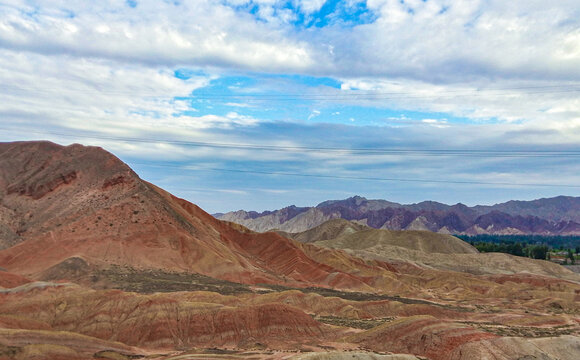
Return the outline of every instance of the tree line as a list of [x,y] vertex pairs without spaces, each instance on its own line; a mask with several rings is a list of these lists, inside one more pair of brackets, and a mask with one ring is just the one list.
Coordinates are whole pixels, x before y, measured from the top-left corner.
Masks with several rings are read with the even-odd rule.
[[575,260],[574,253],[580,253],[580,236],[553,236],[531,235],[496,235],[483,234],[474,236],[466,235],[454,235],[457,237],[469,243],[481,252],[497,252],[506,253],[517,256],[529,257],[535,259],[550,259],[550,250],[558,250],[566,251],[566,263],[568,258],[573,264]]

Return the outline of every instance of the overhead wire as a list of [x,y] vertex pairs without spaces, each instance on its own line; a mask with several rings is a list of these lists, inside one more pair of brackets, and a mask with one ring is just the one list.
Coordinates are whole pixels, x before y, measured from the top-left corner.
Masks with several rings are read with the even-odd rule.
[[525,183],[501,182],[494,182],[459,180],[448,180],[409,178],[366,177],[335,175],[303,173],[270,171],[256,170],[233,169],[209,167],[201,167],[197,165],[193,168],[181,165],[159,164],[153,164],[136,162],[132,162],[133,164],[154,167],[160,167],[179,168],[180,170],[191,171],[207,170],[208,171],[227,172],[268,175],[303,177],[333,179],[373,181],[392,182],[406,182],[429,183],[459,184],[476,185],[493,185],[500,186],[551,187],[580,188],[580,185],[568,184]]
[[[194,100],[210,100],[243,99],[247,101],[294,101],[298,100],[329,101],[368,100],[436,99],[450,97],[507,96],[509,91],[525,91],[512,95],[529,94],[545,94],[575,92],[580,92],[580,85],[575,84],[567,85],[523,86],[516,87],[438,90],[436,94],[423,95],[407,91],[396,92],[347,90],[340,90],[340,93],[333,94],[325,93],[300,93],[290,94],[240,93],[236,94],[199,92],[195,89],[188,95],[170,97],[182,97]],[[107,89],[90,88],[76,89],[66,88],[65,90],[76,93],[93,93],[115,95],[129,95],[163,97],[158,91],[141,89],[126,91]],[[45,93],[63,92],[62,88],[53,88],[47,87],[41,88],[10,84],[5,84],[2,89],[7,89]]]
[[[425,148],[421,149],[395,148],[348,148],[251,144],[245,143],[226,143],[163,139],[156,139],[110,136],[91,134],[69,134],[60,132],[38,131],[33,131],[26,129],[27,133],[36,133],[40,134],[67,137],[140,143],[162,143],[185,146],[254,150],[262,151],[305,152],[319,152],[346,155],[374,155],[484,157],[492,158],[511,157],[515,158],[522,157],[580,157],[580,150],[501,150],[479,149],[437,149]],[[425,95],[419,96],[409,92],[354,92],[339,94],[189,94],[186,98],[212,100],[222,100],[236,98],[242,98],[246,100],[303,100],[326,101],[364,100],[413,99],[450,97],[483,96],[498,95],[505,96],[510,95],[502,92],[517,90],[533,90],[523,94],[540,94],[574,92],[580,91],[577,85],[534,86],[490,89],[478,89],[470,90],[473,94],[466,94],[466,90],[446,90],[438,92],[437,95]],[[364,177],[267,171],[217,168],[203,168],[203,170],[268,175],[309,177],[356,180],[438,183],[514,186],[555,187],[562,187],[579,188],[580,185],[568,184],[524,183],[447,180],[396,178]],[[109,94],[132,94],[118,91],[104,91],[97,89],[90,91],[84,90],[79,92],[93,92]],[[54,91],[49,89],[30,88],[7,85],[20,90],[45,91]],[[13,128],[0,128],[6,131],[19,131]],[[151,92],[151,96],[158,96],[158,93]],[[138,91],[139,95],[144,96],[143,91]],[[157,163],[155,166],[164,166]],[[70,90],[75,92],[79,90]]]
[[[300,153],[306,152],[329,153],[341,155],[377,155],[424,156],[481,157],[493,158],[508,157],[518,158],[525,157],[550,157],[567,158],[580,156],[580,151],[574,150],[501,150],[479,149],[451,149],[361,148],[275,145],[240,143],[229,143],[164,139],[155,139],[111,136],[92,134],[70,134],[59,132],[25,130],[29,133],[37,133],[65,137],[84,138],[139,143],[162,143],[183,146],[269,151],[276,151]],[[568,84],[566,85],[522,86],[514,87],[478,89],[451,89],[438,91],[437,94],[423,95],[412,92],[395,92],[343,90],[339,93],[262,94],[258,93],[234,94],[211,94],[193,91],[184,98],[200,100],[215,100],[242,99],[246,101],[288,101],[305,100],[318,101],[391,100],[423,99],[453,97],[509,96],[511,91],[522,91],[512,95],[553,94],[580,91],[578,85]],[[580,185],[568,184],[524,183],[451,180],[379,177],[367,177],[255,170],[233,169],[210,167],[197,167],[198,170],[240,173],[262,175],[354,180],[458,184],[505,186],[563,187],[580,189]],[[133,91],[123,91],[107,89],[65,89],[77,93],[97,93],[113,95],[135,95]],[[39,88],[4,84],[2,89],[38,92],[47,92],[62,91],[62,88]],[[141,96],[163,97],[156,91],[139,89],[136,93]],[[171,167],[167,164],[151,164],[135,163],[139,165]],[[2,130],[15,131],[15,128]],[[188,170],[182,166],[178,167],[183,170]]]
[[[71,134],[43,131],[27,131],[33,133],[51,134],[56,136],[90,138],[94,139],[141,143],[167,143],[179,145],[224,148],[222,147],[241,149],[286,151],[342,151],[361,151],[376,150],[375,154],[417,155],[430,154],[434,156],[468,156],[473,155],[491,157],[542,157],[546,156],[569,157],[580,157],[580,151],[561,151],[529,150],[525,153],[512,154],[508,151],[482,150],[426,149],[361,149],[285,146],[242,144],[235,144],[169,140],[89,135],[83,134]],[[225,168],[196,166],[194,170],[183,165],[155,164],[134,162],[132,164],[153,167],[171,167],[189,171],[209,171],[252,174],[259,175],[285,176],[331,179],[392,182],[404,182],[427,183],[500,186],[580,188],[580,185],[569,184],[525,183],[454,180],[411,178],[369,177],[288,172],[257,170],[231,169]]]
[[220,100],[224,98],[243,99],[246,101],[263,101],[267,100],[286,101],[308,100],[315,101],[323,101],[327,102],[338,101],[369,100],[367,101],[378,100],[404,100],[427,99],[454,98],[477,97],[492,96],[525,95],[548,94],[555,94],[573,92],[580,92],[580,89],[571,89],[552,91],[540,91],[510,94],[508,93],[484,93],[462,94],[450,94],[443,92],[439,92],[433,95],[413,95],[403,93],[399,94],[393,93],[393,95],[367,94],[353,94],[348,96],[339,94],[333,95],[322,95],[318,96],[312,95],[307,95],[296,97],[291,97],[284,95],[277,97],[264,97],[261,95],[251,95],[243,96],[239,95],[223,96],[215,96],[215,97],[200,95],[192,95],[192,98],[203,100]]
[[101,140],[108,140],[137,143],[160,143],[184,146],[218,148],[223,148],[243,150],[273,151],[302,153],[307,152],[314,152],[331,153],[341,155],[388,155],[411,156],[426,156],[493,157],[580,157],[580,150],[502,150],[480,149],[440,149],[424,148],[420,149],[398,148],[358,148],[336,147],[302,146],[280,145],[268,145],[244,143],[229,143],[194,141],[184,140],[124,137],[89,134],[74,134],[51,131],[40,131],[36,130],[7,128],[0,127],[0,130],[9,131],[24,131],[37,134],[59,136],[71,138],[85,138]]

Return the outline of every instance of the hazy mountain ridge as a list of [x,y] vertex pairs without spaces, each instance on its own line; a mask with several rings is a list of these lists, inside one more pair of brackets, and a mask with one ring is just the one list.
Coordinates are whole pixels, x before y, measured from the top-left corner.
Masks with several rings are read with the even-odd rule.
[[511,201],[490,206],[479,205],[471,207],[461,204],[449,205],[431,201],[426,201],[415,204],[404,205],[384,200],[371,200],[358,196],[342,200],[330,200],[309,208],[291,206],[278,210],[259,213],[254,211],[248,212],[243,210],[215,215],[220,219],[239,223],[255,231],[266,231],[272,229],[277,229],[288,232],[302,232],[332,219],[340,218],[361,223],[377,229],[404,230],[426,230],[435,232],[472,235],[481,234],[497,234],[580,235],[580,198],[565,196],[527,201]]
[[523,201],[513,200],[503,203],[490,206],[474,206],[472,209],[481,214],[488,212],[491,209],[512,215],[529,215],[552,221],[572,221],[578,223],[580,222],[580,198],[567,196],[560,196],[552,198],[546,198],[529,201]]

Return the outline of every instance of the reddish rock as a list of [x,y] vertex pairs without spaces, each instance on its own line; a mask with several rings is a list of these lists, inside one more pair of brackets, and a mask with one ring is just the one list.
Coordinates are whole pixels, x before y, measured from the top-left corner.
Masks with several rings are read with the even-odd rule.
[[458,347],[466,343],[498,337],[490,333],[477,330],[471,327],[454,323],[428,316],[416,316],[394,321],[350,337],[348,341],[355,342],[367,348],[377,351],[387,351],[399,353],[407,353],[424,356],[434,360],[447,360],[452,352]]
[[19,286],[30,282],[30,280],[22,276],[15,274],[3,271],[0,270],[0,288],[11,288]]
[[132,267],[194,272],[222,279],[246,283],[285,283],[291,285],[327,284],[336,285],[343,283],[360,288],[365,286],[364,280],[320,263],[307,256],[296,244],[274,233],[262,234],[248,232],[216,219],[191,203],[173,196],[159,188],[142,180],[126,165],[109,153],[99,148],[74,145],[65,147],[46,142],[0,144],[0,201],[4,207],[11,210],[11,217],[4,221],[7,227],[15,228],[17,245],[0,252],[0,265],[12,272],[36,278],[46,271],[73,258],[81,259],[91,267],[105,267],[115,264]]

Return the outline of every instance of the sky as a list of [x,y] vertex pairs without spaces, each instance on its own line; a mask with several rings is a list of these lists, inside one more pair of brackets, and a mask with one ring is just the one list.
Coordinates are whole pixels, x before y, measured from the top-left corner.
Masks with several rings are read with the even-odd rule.
[[580,196],[580,7],[577,0],[540,1],[534,0],[368,0],[324,0],[122,1],[0,0],[0,141],[48,140],[65,145],[73,143],[101,146],[127,163],[143,178],[214,213],[236,210],[271,210],[291,205],[312,206],[325,200],[346,198],[355,195],[406,203],[431,200],[452,204],[494,204],[512,199],[529,200],[560,195]]

